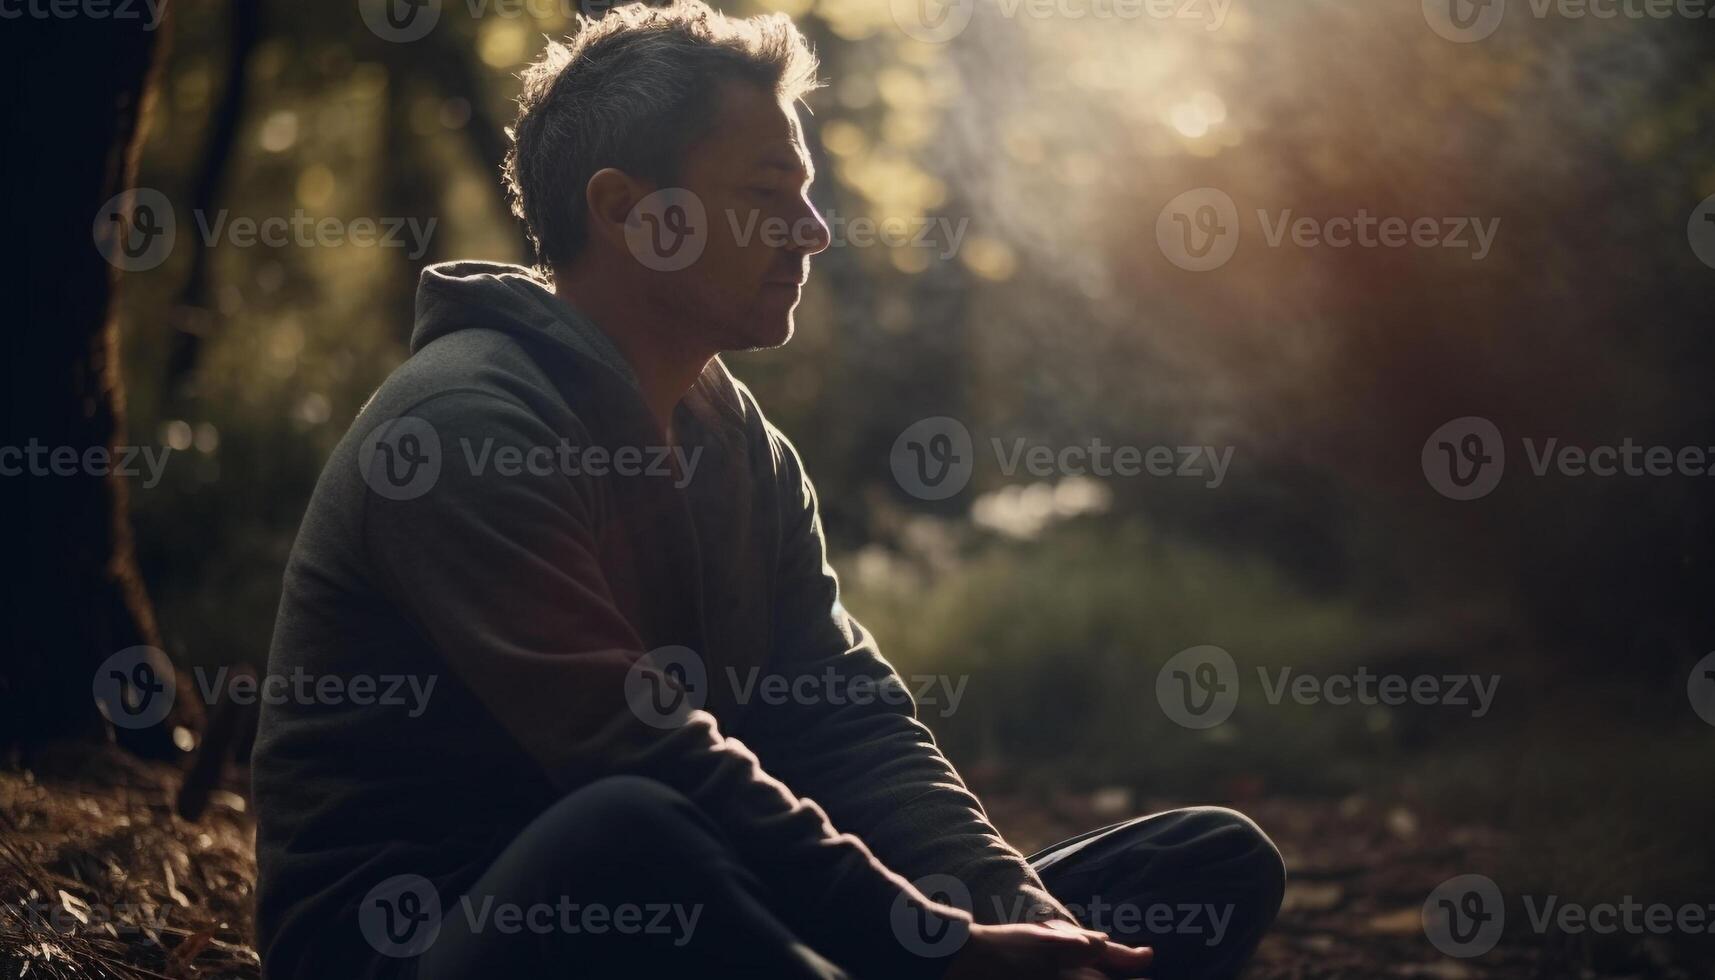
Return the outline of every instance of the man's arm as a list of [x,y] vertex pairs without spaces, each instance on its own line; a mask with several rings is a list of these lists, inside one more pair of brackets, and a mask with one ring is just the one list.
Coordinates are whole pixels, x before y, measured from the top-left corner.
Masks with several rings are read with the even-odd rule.
[[944,921],[966,921],[965,913],[929,902],[902,878],[883,867],[857,838],[834,833],[822,811],[767,774],[743,744],[722,736],[710,714],[695,711],[680,728],[653,728],[628,709],[624,678],[643,653],[641,640],[617,608],[595,554],[597,500],[589,480],[556,473],[473,474],[452,448],[466,438],[497,453],[558,444],[558,435],[524,407],[491,394],[455,391],[434,396],[409,411],[434,427],[448,452],[438,480],[426,494],[408,501],[365,494],[363,541],[379,586],[416,624],[460,682],[467,686],[564,792],[611,773],[641,774],[675,788],[701,806],[727,835],[740,856],[781,899],[780,909],[799,935],[838,962],[870,964],[886,976],[931,977],[945,970],[946,963],[915,958],[894,938],[889,913],[902,893]]
[[[864,630],[839,604],[837,579],[828,563],[814,490],[796,453],[784,436],[767,426],[779,485],[781,541],[777,572],[775,662],[768,668],[789,677],[816,677],[814,703],[756,704],[743,731],[769,769],[796,792],[818,802],[840,830],[859,836],[888,867],[915,880],[931,874],[951,874],[971,890],[975,920],[982,923],[1052,919],[1077,920],[1048,893],[1021,854],[1003,840],[916,714],[904,683]],[[854,682],[878,695],[828,704],[826,681],[830,676],[848,693]]]

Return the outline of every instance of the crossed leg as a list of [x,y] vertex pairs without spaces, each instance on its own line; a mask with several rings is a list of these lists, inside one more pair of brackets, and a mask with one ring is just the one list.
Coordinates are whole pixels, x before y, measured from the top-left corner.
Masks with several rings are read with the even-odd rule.
[[1028,859],[1052,895],[1077,914],[1086,926],[1110,933],[1117,942],[1155,947],[1153,980],[1221,980],[1235,975],[1250,957],[1279,909],[1285,886],[1285,868],[1277,848],[1253,821],[1234,811],[1215,807],[1196,807],[1146,816],[1083,834],[1047,848]]
[[[660,783],[638,777],[613,777],[571,793],[532,822],[447,912],[433,945],[402,971],[418,980],[452,980],[490,976],[640,977],[685,975],[793,980],[841,980],[849,975],[800,941],[776,913],[766,887],[734,854],[717,827],[696,804]],[[1128,944],[1156,947],[1153,978],[1217,980],[1232,976],[1247,961],[1279,907],[1285,875],[1278,851],[1254,823],[1229,809],[1193,808],[1138,818],[1061,842],[1029,859],[1050,891],[1090,925]],[[542,909],[540,929],[534,919],[502,931],[492,913],[499,908]],[[566,928],[562,918],[601,909],[600,927]],[[631,929],[615,928],[617,910],[639,909]],[[863,977],[863,964],[844,965]]]
[[[416,980],[469,980],[487,977],[625,978],[686,976],[836,980],[846,975],[798,939],[776,915],[765,887],[738,859],[708,816],[685,796],[659,782],[638,776],[605,778],[566,796],[528,826],[443,917],[440,935],[415,963]],[[478,909],[552,907],[552,921],[544,928],[498,929],[493,917],[475,926],[463,903]],[[618,920],[622,910],[640,910],[627,926]],[[585,919],[586,910],[599,910],[599,920]]]

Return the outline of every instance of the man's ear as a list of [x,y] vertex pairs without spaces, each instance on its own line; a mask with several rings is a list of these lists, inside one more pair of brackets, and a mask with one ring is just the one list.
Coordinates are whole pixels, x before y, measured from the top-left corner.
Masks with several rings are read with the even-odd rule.
[[609,166],[592,175],[586,185],[585,191],[590,237],[601,239],[623,250],[626,246],[625,223],[639,201],[653,189],[625,172]]

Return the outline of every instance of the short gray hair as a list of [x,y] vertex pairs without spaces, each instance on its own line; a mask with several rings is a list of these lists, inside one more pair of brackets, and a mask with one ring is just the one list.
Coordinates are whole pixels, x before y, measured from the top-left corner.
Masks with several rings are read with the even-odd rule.
[[712,129],[720,81],[731,79],[756,83],[793,102],[818,86],[816,57],[791,19],[779,13],[745,19],[727,17],[698,0],[674,0],[662,6],[628,5],[615,7],[601,18],[581,21],[579,30],[562,43],[550,41],[543,54],[523,71],[518,117],[507,133],[512,142],[503,167],[513,213],[525,222],[543,272],[576,256],[588,238],[584,189],[592,175],[607,166],[666,185],[674,181],[686,149]]

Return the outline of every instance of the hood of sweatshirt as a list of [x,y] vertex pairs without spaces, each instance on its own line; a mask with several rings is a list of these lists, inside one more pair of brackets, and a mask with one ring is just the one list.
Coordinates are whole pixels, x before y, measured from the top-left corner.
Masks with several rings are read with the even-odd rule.
[[[427,267],[420,276],[410,350],[413,355],[437,339],[460,330],[477,328],[501,331],[530,344],[551,344],[612,372],[638,395],[637,408],[642,409],[641,387],[632,368],[608,335],[594,322],[554,294],[548,284],[525,267],[503,263],[467,260],[441,263]],[[713,357],[680,409],[688,407],[703,421],[722,427],[742,423],[746,413],[737,383],[719,357]]]
[[453,261],[430,266],[422,272],[416,298],[415,322],[410,342],[411,353],[416,353],[434,340],[461,329],[480,328],[502,331],[526,340],[554,343],[612,370],[637,387],[636,375],[607,335],[590,320],[553,294],[549,286],[528,269],[510,264],[480,261]]

